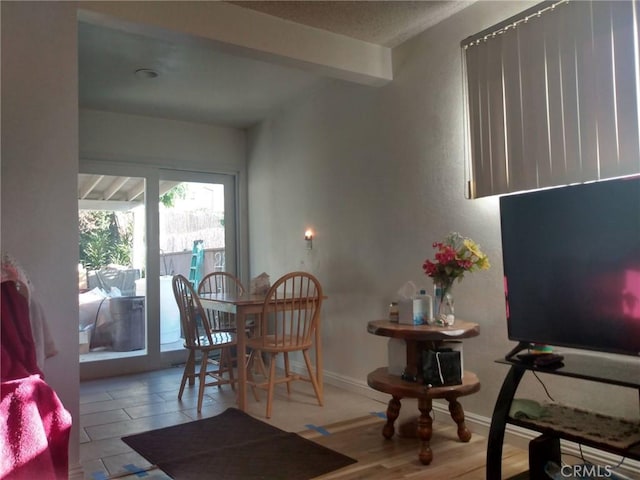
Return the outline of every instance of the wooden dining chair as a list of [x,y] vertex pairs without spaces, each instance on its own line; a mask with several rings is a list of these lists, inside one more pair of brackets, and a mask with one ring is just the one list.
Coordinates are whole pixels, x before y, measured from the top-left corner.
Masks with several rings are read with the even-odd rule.
[[[240,280],[232,274],[227,272],[213,272],[205,275],[198,285],[198,295],[210,293],[234,293],[240,296],[246,291]],[[205,309],[211,326],[219,330],[235,332],[236,330],[234,314],[210,309]],[[251,329],[254,325],[254,323],[247,326],[247,329]]]
[[[234,388],[235,381],[231,356],[231,348],[236,345],[236,333],[213,328],[190,281],[182,275],[175,275],[172,280],[172,285],[175,298],[179,308],[181,323],[184,336],[184,346],[188,351],[188,356],[181,382],[178,399],[182,398],[187,379],[190,385],[194,384],[197,377],[199,384],[197,410],[199,414],[202,407],[204,388],[208,386],[219,386],[229,384]],[[196,373],[196,356],[200,354],[200,364],[199,369]],[[209,358],[215,351],[219,351],[219,360]],[[226,372],[228,378],[223,377]]]
[[[267,397],[266,418],[271,417],[275,384],[286,383],[289,395],[292,381],[303,380],[311,382],[319,404],[323,406],[322,390],[311,362],[309,354],[319,322],[323,295],[322,288],[318,280],[311,274],[304,272],[293,272],[283,276],[272,285],[265,298],[262,310],[262,332],[247,340],[247,345],[251,350],[249,366],[255,361],[262,352],[269,357],[269,369],[266,381],[259,382],[254,379],[251,368],[247,368],[248,384],[252,386],[254,394],[258,400],[256,388],[267,389]],[[309,376],[304,376],[290,371],[289,353],[297,351],[302,352]],[[284,376],[276,377],[276,359],[279,354],[283,354],[284,366]]]
[[[198,284],[198,295],[210,293],[234,293],[240,296],[246,291],[241,281],[234,275],[228,272],[216,272],[207,273]],[[210,324],[217,330],[233,332],[237,333],[235,319],[235,314],[206,308],[205,312],[208,317]],[[254,331],[259,322],[254,316],[245,319],[245,329],[246,335],[250,337],[254,335]],[[262,372],[266,371],[261,357],[254,365]],[[236,356],[232,354],[232,360],[235,364],[236,360]]]

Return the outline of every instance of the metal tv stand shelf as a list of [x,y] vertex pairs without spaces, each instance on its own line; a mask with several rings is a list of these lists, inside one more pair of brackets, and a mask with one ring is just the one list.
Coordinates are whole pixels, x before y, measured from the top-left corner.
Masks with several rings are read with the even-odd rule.
[[[529,363],[525,363],[509,355],[504,359],[496,360],[496,363],[509,365],[510,369],[504,381],[495,405],[489,435],[486,462],[486,480],[500,480],[502,467],[502,450],[506,425],[511,424],[540,432],[557,440],[564,439],[636,460],[640,460],[640,443],[636,443],[627,448],[622,448],[607,442],[607,434],[603,431],[602,440],[597,440],[588,436],[582,436],[574,430],[538,424],[535,420],[511,418],[509,414],[516,390],[525,372],[529,371],[542,372],[547,374],[581,379],[635,389],[640,394],[640,365],[593,355],[564,354],[563,366],[556,368],[537,367]],[[585,419],[596,422],[603,416],[595,412],[588,412]],[[515,478],[529,478],[519,476]]]

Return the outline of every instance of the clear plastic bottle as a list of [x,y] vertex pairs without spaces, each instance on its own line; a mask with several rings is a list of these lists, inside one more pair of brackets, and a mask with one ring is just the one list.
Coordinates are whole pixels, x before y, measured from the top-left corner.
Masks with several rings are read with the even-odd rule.
[[425,292],[427,291],[423,289],[419,291],[419,293],[413,300],[413,325],[428,324],[433,315],[433,306],[432,297]]

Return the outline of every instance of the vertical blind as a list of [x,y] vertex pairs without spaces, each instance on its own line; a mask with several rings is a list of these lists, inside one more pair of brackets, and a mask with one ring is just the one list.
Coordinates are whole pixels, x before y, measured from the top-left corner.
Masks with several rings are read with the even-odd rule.
[[638,24],[640,10],[635,1],[565,1],[545,2],[462,42],[467,97],[469,194],[471,198],[624,176],[640,172],[639,118],[640,78]]

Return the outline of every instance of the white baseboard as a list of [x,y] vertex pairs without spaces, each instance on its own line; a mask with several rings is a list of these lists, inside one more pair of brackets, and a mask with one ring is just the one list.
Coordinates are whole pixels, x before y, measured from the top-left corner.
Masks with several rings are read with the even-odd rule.
[[[325,370],[323,377],[325,382],[329,384],[355,394],[383,402],[386,406],[389,400],[389,395],[374,390],[364,381]],[[528,445],[530,441],[540,435],[540,433],[513,425],[508,424],[505,433],[505,442],[522,449],[528,450]],[[620,462],[622,457],[589,447],[582,446],[582,456],[586,461],[598,465],[617,466]],[[465,411],[465,419],[472,431],[487,438],[490,430],[491,418]],[[636,478],[640,478],[640,462],[626,459],[616,472]],[[579,444],[572,442],[561,440],[561,449],[563,454],[576,457],[581,457]],[[433,401],[433,407],[434,415],[443,415],[447,418],[450,417],[447,402]],[[298,373],[306,372],[306,368],[303,362],[291,361],[291,368]]]

